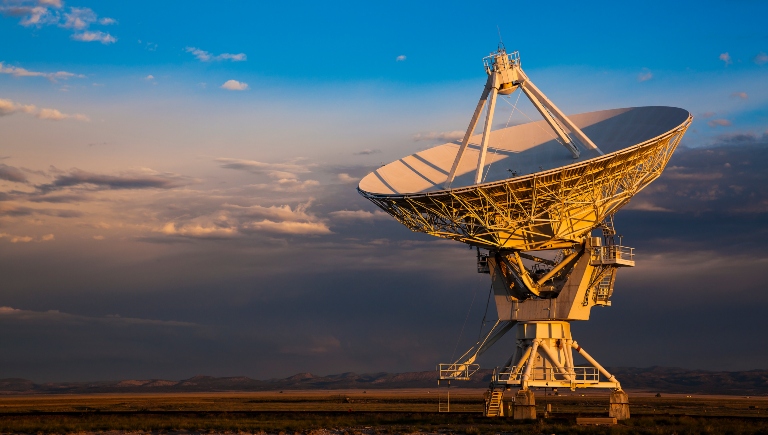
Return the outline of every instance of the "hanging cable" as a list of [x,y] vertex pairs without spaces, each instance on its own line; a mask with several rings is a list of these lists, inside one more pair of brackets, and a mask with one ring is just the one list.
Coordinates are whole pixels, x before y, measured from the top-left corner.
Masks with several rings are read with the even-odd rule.
[[[509,123],[513,114],[517,107],[518,102],[522,91],[518,93],[516,101],[508,118],[505,128],[509,127]],[[490,171],[491,166],[493,163],[493,159],[491,159],[485,172],[485,174],[482,179],[484,183]],[[501,99],[505,101],[509,104],[509,96]],[[497,154],[498,148],[494,148],[494,158]]]
[[475,299],[477,295],[477,291],[479,290],[479,282],[476,282],[475,289],[472,300],[467,313],[462,327],[450,359],[452,362],[459,344],[469,316]]

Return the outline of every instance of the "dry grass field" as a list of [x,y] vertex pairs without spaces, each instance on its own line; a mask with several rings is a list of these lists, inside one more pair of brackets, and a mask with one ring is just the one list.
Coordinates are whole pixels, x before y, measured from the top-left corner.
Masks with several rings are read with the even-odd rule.
[[[731,434],[768,433],[768,397],[755,397],[665,395],[660,397],[647,393],[630,393],[632,418],[613,427],[585,427],[574,424],[578,416],[607,416],[608,394],[588,394],[567,392],[559,397],[537,392],[538,421],[522,422],[501,418],[482,418],[482,389],[451,389],[451,413],[437,413],[438,390],[416,389],[411,390],[371,390],[297,391],[245,393],[50,395],[0,397],[0,433],[189,433],[364,434],[383,433],[500,434],[631,433],[654,434],[688,433]],[[551,404],[552,413],[544,419],[546,404]]]

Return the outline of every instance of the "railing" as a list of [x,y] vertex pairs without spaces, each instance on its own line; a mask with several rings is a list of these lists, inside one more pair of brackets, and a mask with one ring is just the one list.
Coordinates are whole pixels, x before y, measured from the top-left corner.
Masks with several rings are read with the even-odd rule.
[[508,54],[504,51],[498,51],[483,58],[483,63],[487,72],[495,70],[495,66],[497,62],[497,58],[506,54],[506,60],[508,63],[507,67],[511,67],[520,64],[520,56],[518,50]]
[[443,380],[447,379],[456,380],[469,380],[472,375],[477,372],[481,367],[477,364],[461,364],[454,363],[450,364],[438,364],[439,379]]
[[592,257],[591,259],[592,263],[608,264],[626,262],[634,262],[634,248],[618,245],[609,245],[607,246],[597,246],[592,248]]
[[[569,375],[573,377],[573,382],[578,383],[594,383],[599,382],[599,371],[593,367],[574,367],[569,373],[563,373],[558,369],[551,367],[545,368],[534,368],[531,372],[528,381],[567,381],[566,376]],[[493,382],[501,384],[516,384],[521,382],[524,370],[517,371],[514,365],[509,372],[494,372],[493,377]]]

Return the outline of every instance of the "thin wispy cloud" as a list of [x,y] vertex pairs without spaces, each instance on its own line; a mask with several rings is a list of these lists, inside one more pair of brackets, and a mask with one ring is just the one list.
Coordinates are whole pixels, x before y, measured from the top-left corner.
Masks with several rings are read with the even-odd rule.
[[11,66],[6,66],[4,62],[0,62],[0,73],[7,74],[17,77],[42,77],[46,78],[52,82],[55,82],[59,80],[65,80],[71,78],[85,78],[85,75],[81,74],[77,74],[65,71],[50,72],[48,73],[45,72],[31,71],[24,68]]
[[188,46],[184,50],[194,56],[202,62],[224,61],[227,60],[235,62],[246,61],[247,57],[245,53],[239,53],[235,54],[229,53],[224,53],[217,55],[211,53],[196,47],[192,47]]
[[236,80],[229,80],[220,86],[223,89],[233,91],[244,91],[249,88],[248,84],[244,82],[240,82]]
[[92,186],[93,189],[102,190],[135,189],[170,189],[191,184],[196,181],[179,175],[146,170],[139,172],[128,172],[117,175],[100,174],[78,169],[73,169],[67,173],[56,175],[51,183],[36,186],[40,191],[46,192],[79,186],[83,187]]
[[764,52],[760,52],[753,58],[753,62],[758,65],[763,65],[767,63],[768,63],[768,55]]
[[644,68],[637,76],[637,81],[640,82],[644,82],[652,79],[653,75],[651,71],[646,68]]
[[735,92],[731,94],[731,97],[739,98],[744,100],[748,99],[748,94],[745,92]]
[[27,177],[22,170],[18,168],[0,163],[0,180],[4,180],[12,182],[21,183],[27,183]]
[[402,62],[406,60],[408,58],[404,55],[400,55],[396,57],[396,62]]
[[78,41],[89,42],[99,42],[106,45],[116,42],[116,38],[114,38],[111,34],[99,31],[86,31],[81,33],[73,34],[71,38]]
[[341,210],[328,213],[332,218],[342,220],[361,220],[365,221],[376,220],[386,220],[392,218],[387,213],[377,210],[373,212],[362,210]]
[[116,42],[116,38],[108,33],[98,30],[89,30],[92,25],[99,25],[106,26],[116,24],[117,20],[107,17],[99,17],[92,9],[85,7],[70,7],[65,10],[62,1],[58,0],[7,0],[0,8],[0,12],[4,15],[19,18],[19,24],[25,27],[40,27],[54,25],[72,32],[71,39],[84,42],[99,42],[103,44],[110,44]]
[[354,155],[369,155],[381,153],[381,150],[377,149],[364,149],[364,150],[354,153]]
[[17,113],[23,113],[31,115],[43,120],[52,120],[56,121],[65,120],[73,120],[87,122],[91,120],[85,115],[77,113],[75,114],[66,114],[56,109],[48,108],[38,108],[37,106],[29,104],[27,105],[19,103],[6,99],[0,99],[0,116],[5,116]]
[[719,55],[719,59],[724,62],[725,66],[731,65],[733,62],[731,57],[728,52],[726,52]]
[[726,119],[714,119],[707,122],[707,124],[711,127],[715,128],[720,126],[724,127],[731,126],[732,122]]
[[413,136],[413,140],[417,142],[420,141],[446,141],[448,142],[460,140],[462,139],[465,133],[459,130],[453,130],[455,131],[439,132],[434,132],[418,133]]

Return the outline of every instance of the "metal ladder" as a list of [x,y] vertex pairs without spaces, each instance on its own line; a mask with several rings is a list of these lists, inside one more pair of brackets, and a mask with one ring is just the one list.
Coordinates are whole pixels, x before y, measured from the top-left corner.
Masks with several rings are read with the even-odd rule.
[[489,417],[496,417],[501,416],[501,409],[503,394],[503,392],[499,391],[491,391],[490,397],[487,405],[486,416]]

